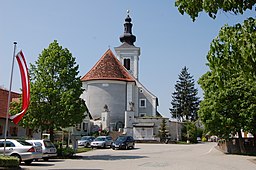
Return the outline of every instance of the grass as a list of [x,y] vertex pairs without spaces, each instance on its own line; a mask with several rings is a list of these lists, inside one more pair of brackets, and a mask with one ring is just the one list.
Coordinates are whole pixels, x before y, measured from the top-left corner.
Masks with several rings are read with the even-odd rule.
[[79,147],[76,152],[76,153],[80,153],[89,151],[93,150],[91,148]]

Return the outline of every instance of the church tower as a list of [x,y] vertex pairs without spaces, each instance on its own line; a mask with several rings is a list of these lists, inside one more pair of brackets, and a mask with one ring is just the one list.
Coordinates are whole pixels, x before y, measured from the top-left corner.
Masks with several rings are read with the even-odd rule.
[[138,80],[139,68],[139,62],[140,48],[135,46],[134,43],[136,40],[136,35],[135,37],[132,33],[132,28],[133,24],[131,22],[132,20],[129,15],[129,11],[127,11],[127,16],[125,19],[124,27],[124,31],[123,35],[120,36],[120,40],[122,44],[118,47],[116,47],[114,48],[117,55],[117,57],[124,67]]

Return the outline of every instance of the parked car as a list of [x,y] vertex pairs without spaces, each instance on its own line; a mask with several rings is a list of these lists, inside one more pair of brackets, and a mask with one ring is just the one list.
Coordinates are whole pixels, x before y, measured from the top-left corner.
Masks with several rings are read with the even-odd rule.
[[96,138],[92,136],[84,136],[79,140],[78,141],[78,146],[90,147],[91,146],[91,142]]
[[122,135],[123,136],[119,136],[112,144],[112,148],[113,150],[118,149],[131,149],[129,148],[133,149],[135,146],[135,141],[133,137],[132,136],[128,136]]
[[208,140],[208,142],[217,142],[218,141],[218,137],[216,136],[211,136]]
[[43,153],[42,157],[44,161],[48,161],[49,159],[50,158],[56,156],[57,156],[57,150],[53,143],[48,139],[44,139],[40,140],[25,140],[30,143],[34,146],[41,146],[42,148],[42,153]]
[[103,148],[107,148],[108,146],[111,147],[111,146],[113,142],[113,141],[112,137],[108,136],[98,136],[98,137],[94,139],[95,140],[91,142],[91,146],[92,150],[94,148],[99,148],[99,147]]
[[[6,139],[6,142],[5,155],[12,156],[14,156],[18,158],[20,163],[23,162],[27,165],[31,164],[33,161],[33,160],[42,158],[42,148],[37,146],[33,146],[33,145],[23,140],[10,139]],[[4,147],[5,139],[0,139],[0,154],[4,154]]]

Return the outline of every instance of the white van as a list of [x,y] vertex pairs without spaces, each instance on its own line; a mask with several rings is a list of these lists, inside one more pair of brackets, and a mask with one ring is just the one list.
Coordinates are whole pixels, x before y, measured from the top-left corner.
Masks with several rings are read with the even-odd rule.
[[42,148],[43,157],[42,158],[46,161],[50,160],[49,159],[49,158],[57,156],[57,150],[53,143],[48,139],[44,139],[40,140],[25,140],[30,143],[34,146],[41,146]]

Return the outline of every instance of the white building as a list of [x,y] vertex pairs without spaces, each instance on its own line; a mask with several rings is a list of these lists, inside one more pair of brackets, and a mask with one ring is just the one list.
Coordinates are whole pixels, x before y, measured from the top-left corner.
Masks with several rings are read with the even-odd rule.
[[[103,130],[117,131],[124,128],[124,131],[129,134],[134,136],[135,139],[154,139],[158,132],[162,117],[157,110],[158,102],[158,98],[144,87],[139,81],[139,64],[140,48],[134,45],[136,38],[132,33],[132,26],[131,19],[128,14],[125,20],[124,27],[124,34],[120,37],[121,45],[114,48],[117,56],[114,55],[112,51],[108,49],[99,60],[92,68],[92,69],[81,78],[82,83],[85,90],[81,97],[85,100],[87,106],[93,120],[100,120],[101,124],[99,128]],[[167,118],[163,118],[165,119],[169,122]]]

